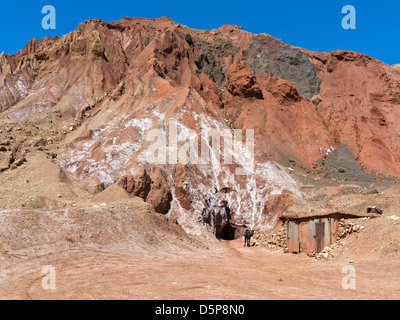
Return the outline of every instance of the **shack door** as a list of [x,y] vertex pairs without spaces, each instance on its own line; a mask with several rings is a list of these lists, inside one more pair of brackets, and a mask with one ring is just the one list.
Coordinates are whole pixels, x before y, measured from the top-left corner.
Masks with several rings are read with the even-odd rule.
[[309,254],[317,252],[316,235],[316,227],[315,222],[314,220],[310,220],[308,223],[307,242],[307,254]]
[[299,238],[299,227],[298,222],[293,221],[289,221],[288,224],[287,236],[288,238],[288,251],[291,253],[299,253],[300,251]]
[[317,252],[321,252],[324,248],[323,246],[324,238],[325,225],[324,221],[318,219],[315,221],[316,235],[316,240]]
[[326,217],[322,219],[316,219],[315,222],[316,242],[317,252],[321,252],[325,247],[330,245],[330,234],[329,221]]

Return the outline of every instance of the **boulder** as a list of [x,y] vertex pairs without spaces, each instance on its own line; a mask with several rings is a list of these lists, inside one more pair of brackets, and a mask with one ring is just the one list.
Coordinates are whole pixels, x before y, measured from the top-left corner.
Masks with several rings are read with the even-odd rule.
[[169,187],[166,180],[158,167],[151,175],[151,186],[150,190],[145,201],[153,206],[156,212],[163,214],[167,214],[170,208],[170,204],[172,200],[172,195]]
[[235,64],[230,67],[227,74],[227,78],[226,85],[227,89],[232,95],[236,96],[240,96],[246,98],[250,98],[263,99],[262,91],[257,81],[256,77],[246,65],[240,64]]
[[127,175],[122,177],[118,183],[118,185],[124,189],[130,194],[141,198],[145,201],[153,206],[156,212],[164,214],[167,214],[170,208],[170,204],[172,200],[172,195],[170,189],[166,180],[158,167],[149,175],[146,169],[142,169],[138,175]]
[[146,199],[150,191],[151,185],[151,179],[146,169],[142,169],[139,174],[133,175],[126,175],[122,177],[118,183],[118,185],[127,191],[128,193],[141,198]]

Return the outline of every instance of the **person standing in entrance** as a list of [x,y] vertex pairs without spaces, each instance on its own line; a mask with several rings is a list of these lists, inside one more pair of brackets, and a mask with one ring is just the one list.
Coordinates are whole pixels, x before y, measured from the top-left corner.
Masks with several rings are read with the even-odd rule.
[[249,229],[246,229],[245,234],[245,238],[244,247],[248,246],[248,247],[252,246],[250,244],[251,237],[253,236],[254,232]]

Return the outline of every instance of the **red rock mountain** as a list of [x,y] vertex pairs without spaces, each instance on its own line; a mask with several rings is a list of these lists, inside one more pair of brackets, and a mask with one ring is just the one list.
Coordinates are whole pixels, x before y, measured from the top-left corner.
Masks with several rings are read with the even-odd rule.
[[[232,238],[245,225],[261,228],[271,225],[294,198],[303,198],[296,182],[285,167],[294,162],[305,172],[317,174],[332,152],[339,148],[347,148],[366,173],[400,179],[400,126],[396,124],[400,116],[400,71],[363,54],[345,51],[313,52],[288,45],[266,34],[251,34],[232,24],[213,30],[194,30],[163,17],[158,19],[125,18],[109,23],[97,19],[83,22],[72,32],[60,38],[33,39],[15,55],[0,54],[0,115],[3,127],[30,122],[43,127],[47,135],[62,133],[54,159],[67,173],[96,193],[118,183],[133,196],[141,197],[158,211],[176,219],[191,233],[201,233],[203,229],[209,229],[219,237]],[[173,148],[184,150],[188,141],[203,140],[209,161],[204,163],[182,162],[171,156],[166,160],[161,156],[154,163],[147,158],[152,146],[151,134],[155,133],[159,138],[165,133],[168,156]],[[235,144],[232,164],[221,161],[219,157],[226,148],[214,148],[209,138],[210,131],[221,135],[241,129],[244,137],[248,130],[254,130],[254,165],[252,165],[252,154]],[[174,147],[171,127],[175,127],[179,137]],[[13,152],[24,153],[22,145]]]

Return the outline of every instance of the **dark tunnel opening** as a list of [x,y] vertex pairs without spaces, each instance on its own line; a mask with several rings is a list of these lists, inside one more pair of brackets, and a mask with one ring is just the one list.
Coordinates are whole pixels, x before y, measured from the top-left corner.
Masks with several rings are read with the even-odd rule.
[[236,228],[229,223],[228,224],[224,226],[220,232],[216,235],[218,239],[225,240],[235,240],[235,234]]

